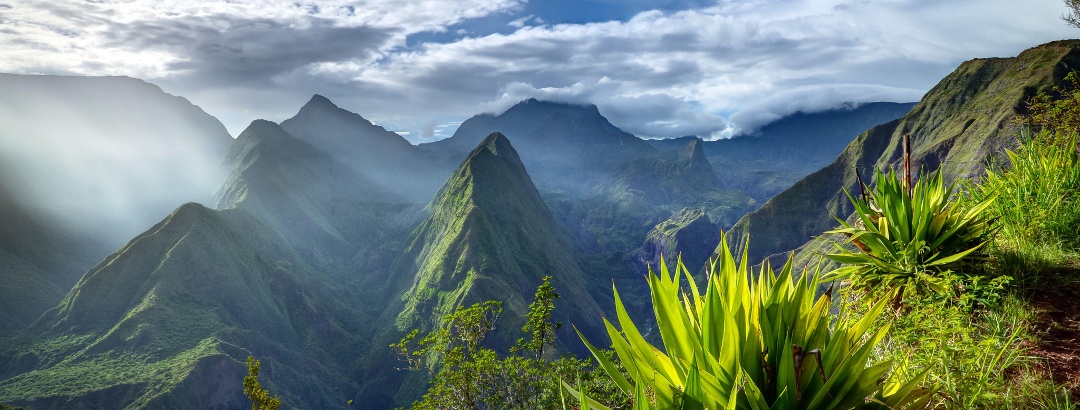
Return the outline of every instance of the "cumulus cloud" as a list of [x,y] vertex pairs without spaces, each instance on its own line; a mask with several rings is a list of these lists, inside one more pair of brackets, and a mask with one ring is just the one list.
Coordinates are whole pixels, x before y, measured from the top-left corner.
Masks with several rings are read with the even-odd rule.
[[[627,19],[575,24],[549,24],[532,8],[526,13],[523,0],[482,1],[328,0],[285,3],[268,0],[163,1],[135,0],[72,4],[8,0],[0,13],[0,71],[131,75],[150,79],[172,92],[186,96],[221,118],[235,134],[253,118],[284,119],[314,92],[326,95],[343,107],[408,133],[413,142],[448,136],[440,127],[482,111],[496,111],[529,97],[594,104],[618,126],[645,137],[674,137],[689,134],[715,138],[750,131],[773,119],[795,112],[826,109],[847,102],[914,101],[963,60],[977,57],[1010,56],[1043,42],[1076,35],[1058,19],[1065,7],[1058,0],[1042,0],[1018,6],[1011,0],[754,0],[720,0],[708,5],[690,4],[684,9],[645,10]],[[424,41],[405,41],[415,33],[446,33]],[[496,25],[487,20],[495,16],[504,19]]]

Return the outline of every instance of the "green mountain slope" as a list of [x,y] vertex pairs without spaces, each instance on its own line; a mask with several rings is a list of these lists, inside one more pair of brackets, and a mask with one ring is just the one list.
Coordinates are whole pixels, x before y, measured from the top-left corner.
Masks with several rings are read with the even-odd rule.
[[493,133],[471,153],[440,190],[430,205],[431,213],[413,233],[403,260],[416,262],[412,285],[404,294],[404,307],[397,319],[398,329],[438,325],[436,321],[456,307],[486,300],[503,300],[504,315],[490,342],[494,346],[504,348],[517,338],[533,292],[543,276],[551,275],[562,297],[555,313],[557,320],[577,324],[587,331],[598,330],[599,307],[585,289],[584,274],[575,262],[575,255],[530,179],[515,150],[504,135]]
[[0,74],[0,171],[0,284],[0,339],[33,321],[63,298],[84,272],[133,237],[154,224],[183,202],[208,200],[218,180],[216,164],[232,139],[222,124],[195,105],[146,82],[128,77],[82,77]]
[[0,242],[0,299],[0,338],[29,324],[60,301],[86,268],[107,252],[102,245],[88,238],[64,230],[43,221],[42,217],[27,210],[17,203],[12,194],[0,183]]
[[267,228],[242,210],[214,211],[189,202],[84,275],[60,303],[29,328],[0,342],[0,400],[47,408],[87,406],[105,408],[237,408],[246,405],[238,384],[247,370],[243,362],[249,354],[264,358],[264,381],[293,408],[341,408],[346,400],[345,391],[354,391],[337,358],[357,353],[364,315],[343,305],[347,299]]
[[1014,58],[977,59],[964,63],[927,93],[912,111],[899,120],[872,128],[850,144],[833,163],[811,174],[764,204],[760,209],[743,217],[728,234],[730,240],[739,240],[749,234],[754,240],[749,255],[753,261],[774,254],[792,250],[836,225],[833,215],[845,217],[853,211],[842,189],[857,190],[855,172],[857,168],[868,184],[874,168],[897,167],[902,155],[901,136],[907,133],[912,135],[912,167],[916,170],[924,167],[927,171],[942,167],[948,180],[979,175],[988,159],[1014,144],[1017,131],[1016,115],[1022,111],[1024,102],[1039,91],[1060,83],[1069,70],[1080,67],[1080,40],[1051,42],[1028,50]]

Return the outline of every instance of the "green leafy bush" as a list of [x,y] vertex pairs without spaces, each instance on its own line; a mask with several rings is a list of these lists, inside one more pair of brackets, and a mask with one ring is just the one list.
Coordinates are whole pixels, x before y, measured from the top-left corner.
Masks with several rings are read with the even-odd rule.
[[252,356],[248,356],[247,362],[249,369],[249,373],[243,380],[244,393],[252,402],[252,410],[278,410],[282,403],[279,397],[271,395],[268,390],[264,389],[258,378],[261,365],[260,361],[255,360]]
[[997,196],[997,200],[988,210],[989,214],[999,219],[1001,234],[997,235],[991,247],[995,268],[1005,274],[1013,276],[1028,286],[1036,285],[1042,273],[1057,271],[1080,247],[1080,156],[1076,151],[1077,135],[1061,135],[1056,140],[1054,133],[1045,130],[1034,136],[1027,133],[1021,135],[1022,145],[1014,151],[1007,151],[1010,167],[989,170],[981,183],[972,191],[974,198]]
[[[777,277],[771,268],[763,266],[756,280],[752,280],[745,255],[738,265],[724,240],[719,257],[710,265],[707,291],[702,295],[680,260],[672,276],[663,262],[658,275],[650,270],[648,278],[656,321],[664,346],[651,346],[628,315],[618,294],[614,289],[619,328],[604,320],[621,368],[581,336],[608,375],[622,391],[635,397],[635,408],[788,409],[845,409],[870,405],[899,409],[924,407],[932,391],[920,386],[923,374],[902,381],[903,372],[890,372],[890,360],[868,365],[872,350],[888,331],[888,324],[872,331],[870,327],[885,308],[878,302],[867,315],[857,320],[843,313],[837,317],[830,313],[831,291],[817,298],[818,276],[806,271],[796,280],[790,260]],[[595,400],[586,397],[587,407],[606,408]],[[681,288],[684,275],[690,293]],[[580,397],[568,383],[563,386]]]
[[922,178],[910,190],[893,170],[886,174],[879,171],[877,175],[877,187],[868,195],[856,198],[848,194],[858,219],[853,225],[837,218],[843,227],[826,233],[844,233],[858,249],[854,251],[836,244],[838,252],[824,256],[846,265],[826,274],[826,280],[846,279],[856,288],[903,292],[912,287],[919,295],[929,290],[944,293],[949,289],[943,275],[959,267],[961,262],[981,248],[991,233],[991,219],[983,211],[993,203],[995,197],[990,195],[972,203],[952,199],[954,193],[952,187],[946,185],[940,172],[936,172],[928,178]]
[[587,362],[571,357],[564,357],[553,360],[547,359],[555,345],[555,332],[562,324],[551,319],[555,301],[559,296],[546,276],[537,290],[522,330],[529,337],[520,339],[510,350],[512,354],[501,358],[494,350],[483,346],[484,337],[494,328],[502,311],[501,302],[488,301],[457,309],[443,318],[444,327],[432,331],[417,340],[420,330],[413,330],[398,342],[390,345],[408,365],[408,370],[428,369],[431,383],[422,399],[412,404],[414,409],[555,409],[561,407],[562,399],[558,380],[579,377],[588,394],[610,396],[622,405],[629,397],[622,398],[609,381]]

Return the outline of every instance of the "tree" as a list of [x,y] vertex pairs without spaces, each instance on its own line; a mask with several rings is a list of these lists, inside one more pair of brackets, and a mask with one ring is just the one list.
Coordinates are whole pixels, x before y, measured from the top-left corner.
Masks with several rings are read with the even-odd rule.
[[1080,0],[1065,0],[1065,2],[1070,11],[1062,17],[1068,24],[1075,27],[1080,28]]
[[276,396],[271,396],[268,390],[263,389],[261,384],[258,379],[261,363],[249,355],[247,361],[249,369],[249,374],[243,379],[244,392],[252,402],[252,410],[278,410],[282,404],[280,398]]
[[427,369],[431,378],[430,387],[421,400],[412,404],[415,409],[561,409],[560,380],[573,380],[580,376],[589,394],[598,397],[611,397],[615,402],[613,408],[629,404],[628,397],[622,397],[614,385],[588,362],[570,357],[548,360],[544,355],[552,356],[550,348],[555,348],[555,331],[563,325],[552,320],[554,302],[559,296],[550,282],[550,277],[545,277],[537,290],[522,330],[528,336],[517,341],[516,345],[510,348],[511,355],[502,358],[493,350],[481,345],[486,333],[493,329],[502,310],[500,301],[489,301],[459,308],[444,318],[444,328],[433,330],[418,340],[419,330],[415,329],[391,346],[407,364],[407,370]]
[[516,346],[511,350],[515,352],[521,350],[535,352],[535,360],[540,361],[543,356],[545,346],[555,348],[555,331],[562,327],[563,323],[551,321],[554,308],[554,300],[558,298],[559,294],[555,292],[554,286],[550,284],[551,276],[542,278],[542,283],[534,294],[534,301],[529,305],[528,321],[521,330],[533,338],[527,342],[523,339],[519,339]]

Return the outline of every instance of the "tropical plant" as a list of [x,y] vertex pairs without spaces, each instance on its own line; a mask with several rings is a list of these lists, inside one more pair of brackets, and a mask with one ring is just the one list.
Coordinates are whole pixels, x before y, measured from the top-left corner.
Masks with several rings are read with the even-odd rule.
[[279,397],[271,395],[268,390],[264,389],[258,379],[261,363],[249,355],[247,362],[249,370],[249,374],[243,379],[244,393],[252,402],[252,410],[278,410],[282,403]]
[[[860,407],[923,408],[933,391],[920,386],[925,373],[903,380],[903,370],[890,373],[891,361],[868,365],[871,352],[888,330],[888,324],[873,332],[870,327],[884,309],[884,303],[878,303],[864,316],[857,319],[842,312],[838,317],[830,313],[831,290],[817,297],[818,275],[806,270],[796,280],[790,258],[777,277],[766,262],[754,280],[744,252],[738,265],[725,240],[721,240],[719,256],[709,266],[708,287],[703,295],[680,260],[672,277],[661,258],[658,275],[650,269],[648,277],[656,322],[664,346],[651,346],[628,315],[617,290],[613,288],[619,328],[604,319],[613,347],[627,375],[583,336],[579,335],[615,384],[635,400],[635,408],[732,409],[844,409]],[[581,408],[607,408],[593,398],[585,397],[564,381],[564,388],[583,400]],[[688,292],[683,288],[683,275]]]
[[824,256],[845,265],[828,273],[824,280],[848,280],[853,287],[871,290],[898,291],[901,296],[895,300],[902,300],[903,292],[912,288],[920,294],[930,289],[942,294],[948,290],[948,282],[944,275],[958,268],[963,260],[978,251],[990,236],[992,220],[983,211],[993,203],[995,197],[991,195],[973,203],[960,198],[953,200],[953,188],[945,184],[940,170],[928,178],[921,178],[911,189],[909,183],[900,179],[894,170],[887,174],[878,171],[876,190],[857,198],[847,193],[858,219],[853,224],[837,218],[842,227],[825,233],[846,235],[857,250],[851,250],[839,244],[834,244],[838,252]]
[[493,350],[482,345],[487,333],[493,329],[502,310],[500,301],[489,301],[459,308],[444,317],[445,326],[432,331],[418,340],[419,330],[413,330],[398,342],[391,345],[406,362],[410,370],[428,369],[432,384],[421,399],[413,404],[413,409],[555,409],[560,407],[562,400],[559,379],[581,376],[582,384],[590,394],[601,395],[625,402],[610,382],[586,361],[568,357],[548,360],[556,344],[555,332],[562,324],[553,320],[554,302],[559,296],[549,278],[545,277],[535,293],[534,300],[530,305],[526,323],[521,330],[529,337],[520,339],[510,350],[510,355],[502,357]]

